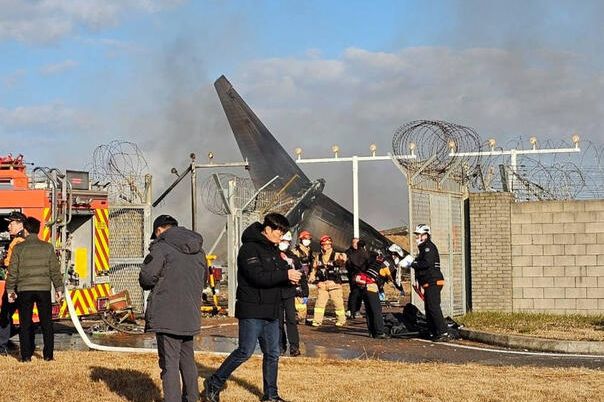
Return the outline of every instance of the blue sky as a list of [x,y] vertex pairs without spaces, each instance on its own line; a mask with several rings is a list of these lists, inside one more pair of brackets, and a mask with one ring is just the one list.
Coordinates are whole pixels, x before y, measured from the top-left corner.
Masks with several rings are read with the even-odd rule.
[[[393,131],[401,124],[414,119],[433,118],[448,120],[474,127],[483,138],[506,139],[533,135],[554,140],[568,137],[573,131],[602,144],[604,123],[604,28],[604,5],[597,1],[314,1],[54,0],[30,1],[0,0],[0,154],[22,153],[36,165],[80,168],[89,163],[94,147],[116,138],[136,142],[144,151],[159,188],[171,178],[164,173],[192,150],[204,155],[209,148],[228,159],[240,157],[211,84],[220,74],[225,74],[288,150],[300,144],[311,152],[323,152],[325,141],[342,144],[346,152],[366,152],[366,143],[375,142],[383,150],[389,149]],[[331,178],[326,192],[349,205],[349,186],[346,169],[327,173],[309,168],[310,176]],[[369,192],[380,191],[376,183],[367,183]],[[386,220],[368,213],[366,219]],[[395,175],[387,165],[382,173]]]

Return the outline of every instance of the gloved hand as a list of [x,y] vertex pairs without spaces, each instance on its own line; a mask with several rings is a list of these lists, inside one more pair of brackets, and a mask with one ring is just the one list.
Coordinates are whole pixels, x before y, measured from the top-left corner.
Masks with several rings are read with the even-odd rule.
[[401,263],[404,268],[409,268],[415,259],[412,254],[409,254],[405,257],[404,257]]
[[307,304],[308,300],[308,297],[303,297],[302,301],[303,299],[303,304]]

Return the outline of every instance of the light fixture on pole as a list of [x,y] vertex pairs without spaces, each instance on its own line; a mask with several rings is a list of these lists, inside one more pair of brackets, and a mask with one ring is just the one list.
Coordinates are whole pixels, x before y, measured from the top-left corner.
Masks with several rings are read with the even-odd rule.
[[532,149],[535,150],[536,150],[537,144],[537,137],[535,136],[531,136],[533,137],[530,137],[529,141],[532,146]]

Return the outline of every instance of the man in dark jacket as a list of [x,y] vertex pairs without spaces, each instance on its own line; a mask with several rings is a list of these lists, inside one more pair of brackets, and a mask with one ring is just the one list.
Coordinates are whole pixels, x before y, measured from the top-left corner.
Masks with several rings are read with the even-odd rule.
[[263,224],[256,222],[248,227],[242,234],[242,244],[237,259],[237,296],[235,315],[239,320],[239,346],[225,360],[215,373],[204,382],[204,394],[206,401],[219,401],[219,393],[232,372],[250,358],[259,340],[263,354],[263,401],[283,401],[278,394],[277,381],[280,349],[279,344],[279,317],[282,288],[290,282],[296,284],[302,275],[296,270],[287,268],[286,263],[281,257],[277,246],[288,229],[289,223],[285,216],[275,213],[270,213],[265,216]]
[[[179,226],[177,220],[168,215],[161,215],[154,220],[152,241],[139,276],[139,283],[144,290],[151,290],[147,300],[147,308],[145,313],[146,331],[156,333],[159,360],[164,398],[165,402],[195,401],[199,400],[198,373],[194,358],[193,337],[200,332],[202,292],[205,284],[206,258],[203,248],[203,239],[200,234]],[[181,391],[180,380],[182,375],[183,386]]]
[[444,285],[444,278],[440,269],[440,259],[438,250],[436,246],[431,240],[431,231],[430,227],[424,224],[418,224],[414,232],[419,253],[413,262],[411,258],[406,257],[410,263],[410,267],[415,270],[415,277],[419,284],[424,290],[425,315],[433,340],[437,342],[440,342],[449,340],[446,323],[443,316],[441,308],[441,291]]
[[42,328],[44,344],[43,355],[45,361],[53,360],[54,342],[54,336],[52,318],[52,307],[51,284],[54,285],[58,300],[62,298],[64,287],[59,263],[52,244],[43,241],[38,238],[41,221],[29,216],[24,222],[25,240],[14,247],[10,263],[6,289],[10,303],[18,301],[20,331],[19,336],[21,358],[23,362],[29,362],[33,353],[33,335],[32,318],[34,302],[37,306],[40,323]]
[[365,242],[356,238],[352,238],[351,245],[345,252],[347,256],[346,267],[348,274],[350,289],[347,305],[347,310],[346,315],[350,318],[355,319],[360,310],[363,297],[362,295],[363,291],[362,287],[356,283],[355,278],[359,273],[366,271],[369,258],[369,254],[365,248]]

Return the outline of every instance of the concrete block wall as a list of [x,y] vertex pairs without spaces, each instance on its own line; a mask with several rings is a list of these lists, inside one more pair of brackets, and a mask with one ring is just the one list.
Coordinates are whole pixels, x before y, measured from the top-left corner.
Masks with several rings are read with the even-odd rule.
[[471,257],[471,275],[472,307],[473,311],[512,311],[513,307],[512,247],[511,210],[514,200],[512,195],[508,193],[472,193],[470,197],[470,235]]
[[513,203],[511,207],[513,311],[522,311],[558,313],[604,314],[604,200],[581,200],[579,201],[546,201]]

